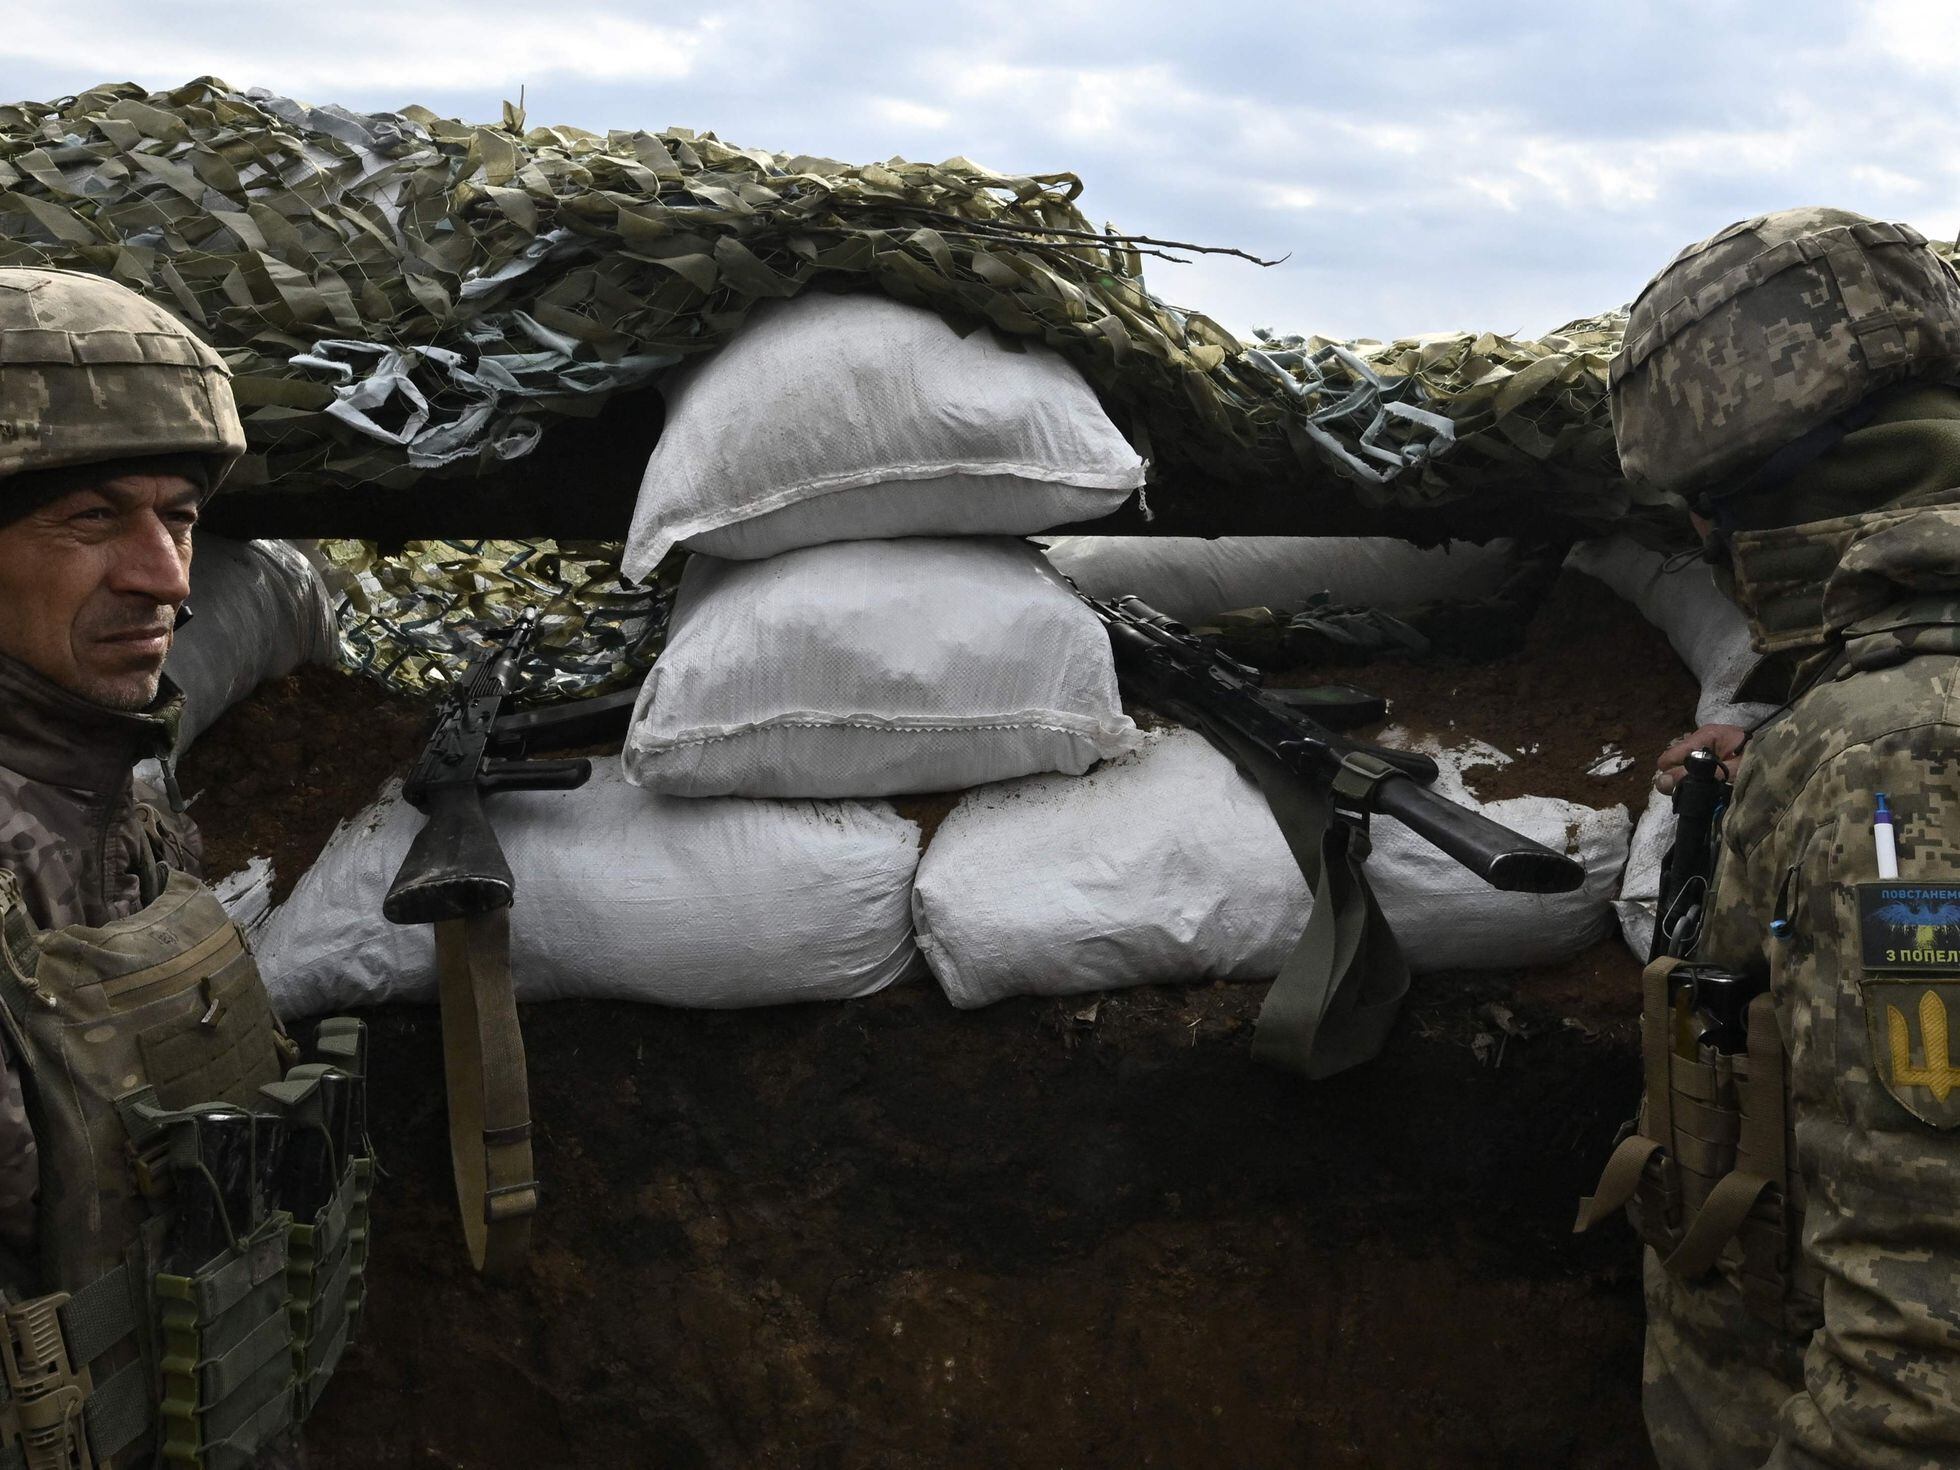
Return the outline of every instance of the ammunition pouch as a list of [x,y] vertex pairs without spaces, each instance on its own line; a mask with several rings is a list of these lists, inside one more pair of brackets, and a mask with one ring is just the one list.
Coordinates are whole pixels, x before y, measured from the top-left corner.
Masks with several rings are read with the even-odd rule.
[[[148,1086],[117,1100],[142,1190],[158,1207],[125,1264],[80,1290],[0,1307],[0,1357],[7,1396],[0,1404],[0,1470],[108,1470],[129,1447],[148,1442],[158,1463],[187,1470],[247,1470],[263,1450],[310,1414],[351,1335],[364,1296],[368,1198],[374,1169],[362,1129],[357,1146],[329,1154],[335,1182],[302,1224],[277,1202],[295,1130],[326,1129],[320,1078],[353,1076],[337,1066],[311,1062],[261,1090],[267,1107],[249,1115],[251,1144],[236,1172],[213,1167],[210,1119],[242,1116],[222,1104],[167,1111]],[[338,1017],[323,1023],[323,1050],[347,1061],[347,1041],[358,1059],[362,1023]],[[91,1365],[126,1342],[138,1355],[98,1386]],[[189,1220],[211,1222],[215,1236],[184,1227]]]
[[139,1465],[242,1470],[310,1412],[352,1331],[362,1299],[373,1163],[364,1120],[364,1027],[349,1017],[324,1021],[307,1063],[283,1068],[298,1052],[278,1030],[242,937],[203,887],[174,871],[145,910],[105,927],[36,932],[0,872],[0,1020],[22,1065],[31,1117],[42,1145],[42,1296],[0,1303],[0,1470],[120,1470]]
[[1575,1230],[1583,1231],[1624,1206],[1635,1229],[1668,1271],[1684,1279],[1698,1279],[1717,1267],[1737,1285],[1751,1314],[1785,1331],[1814,1320],[1820,1282],[1800,1252],[1802,1189],[1796,1175],[1784,1052],[1770,995],[1750,998],[1741,1024],[1742,1049],[1730,1050],[1695,1032],[1693,1017],[1674,975],[1683,962],[1669,957],[1649,965],[1643,975],[1642,1048],[1646,1087],[1640,1113],[1625,1130],[1592,1196],[1581,1202]]

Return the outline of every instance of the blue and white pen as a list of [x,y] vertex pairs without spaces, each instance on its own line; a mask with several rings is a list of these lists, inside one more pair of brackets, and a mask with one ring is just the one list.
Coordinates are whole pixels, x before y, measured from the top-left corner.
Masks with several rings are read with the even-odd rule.
[[1876,793],[1876,811],[1874,817],[1873,831],[1877,862],[1877,875],[1880,880],[1897,879],[1898,875],[1894,820],[1885,792]]

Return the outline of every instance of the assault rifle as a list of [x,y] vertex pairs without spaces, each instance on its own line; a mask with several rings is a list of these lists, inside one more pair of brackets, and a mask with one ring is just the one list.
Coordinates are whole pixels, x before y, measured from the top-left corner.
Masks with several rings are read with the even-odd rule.
[[1686,755],[1683,773],[1672,794],[1671,803],[1678,820],[1675,839],[1664,859],[1649,961],[1665,957],[1685,957],[1694,952],[1712,883],[1718,820],[1727,803],[1729,784],[1722,765],[1712,748],[1700,748]]
[[1348,728],[1380,718],[1386,703],[1343,685],[1280,691],[1264,689],[1262,672],[1214,649],[1184,627],[1132,596],[1105,602],[1082,596],[1107,626],[1120,679],[1144,704],[1205,733],[1219,725],[1260,749],[1300,780],[1329,788],[1345,766],[1367,772],[1368,788],[1358,809],[1391,817],[1499,890],[1548,893],[1572,891],[1584,883],[1584,871],[1575,861],[1429,789],[1438,772],[1431,758],[1345,739],[1333,726]]
[[591,764],[585,759],[534,761],[506,758],[522,751],[521,741],[512,737],[499,718],[501,707],[515,690],[515,674],[537,630],[538,610],[529,607],[503,636],[500,645],[477,656],[440,706],[425,749],[403,787],[403,797],[430,818],[407,853],[383,901],[384,916],[398,924],[436,923],[510,906],[514,881],[497,839],[482,810],[483,797],[503,790],[573,790],[590,778]]
[[439,709],[425,750],[404,786],[404,798],[428,815],[383,901],[384,915],[397,924],[435,924],[453,1172],[466,1240],[475,1268],[493,1278],[513,1272],[528,1252],[530,1225],[537,1203],[524,1053],[509,965],[509,910],[516,885],[481,803],[485,796],[506,790],[564,790],[581,786],[591,775],[588,760],[523,761],[523,736],[501,725],[499,715],[539,621],[536,609],[527,609],[493,648],[476,657]]
[[[1664,858],[1649,962],[1669,958],[1685,960],[1695,953],[1711,897],[1720,825],[1731,790],[1727,770],[1711,747],[1690,751],[1670,800],[1677,817],[1676,837]],[[1700,1059],[1705,1047],[1726,1055],[1747,1051],[1749,1003],[1766,987],[1766,977],[1706,964],[1682,963],[1670,971],[1667,982],[1674,1050],[1688,1062]]]
[[1315,898],[1306,931],[1277,978],[1260,1015],[1253,1054],[1320,1078],[1369,1058],[1378,1051],[1408,986],[1408,969],[1365,879],[1369,815],[1387,815],[1500,890],[1541,893],[1569,892],[1584,884],[1584,870],[1573,860],[1430,790],[1438,771],[1430,758],[1353,741],[1337,732],[1381,717],[1385,702],[1344,686],[1278,691],[1265,689],[1261,672],[1224,654],[1132,595],[1107,602],[1077,593],[1105,624],[1121,684],[1144,704],[1203,733],[1259,784]]

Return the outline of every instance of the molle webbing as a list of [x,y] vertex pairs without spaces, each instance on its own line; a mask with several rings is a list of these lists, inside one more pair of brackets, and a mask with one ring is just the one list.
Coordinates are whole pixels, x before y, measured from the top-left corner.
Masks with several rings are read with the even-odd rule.
[[[125,1132],[113,1103],[140,1081],[153,1086],[166,1109],[219,1100],[249,1108],[262,1085],[278,1080],[283,1070],[278,1027],[241,935],[210,891],[184,873],[171,871],[161,895],[138,913],[102,926],[35,931],[0,883],[0,931],[16,964],[0,963],[0,1002],[11,1018],[21,1062],[32,1083],[44,1166],[39,1220],[45,1282],[71,1290],[122,1264],[131,1241],[151,1212],[126,1161]],[[22,956],[18,937],[29,934]]]
[[161,1396],[158,1414],[164,1464],[191,1470],[244,1470],[271,1439],[295,1422],[295,1369],[286,1293],[289,1217],[276,1214],[259,1226],[248,1240],[193,1277],[161,1273],[155,1279]]
[[[78,1463],[114,1469],[155,1462],[171,1470],[249,1470],[268,1445],[311,1412],[348,1341],[364,1296],[368,1192],[374,1169],[358,1124],[341,1150],[334,1189],[303,1226],[270,1199],[196,1270],[138,1269],[134,1261],[158,1259],[154,1246],[167,1238],[176,1254],[190,1241],[156,1226],[132,1252],[132,1260],[70,1296],[61,1293],[0,1309],[0,1470],[69,1470]],[[214,1115],[236,1117],[236,1109],[207,1105],[174,1112],[157,1106],[155,1088],[143,1087],[117,1101],[146,1191],[181,1213],[207,1161],[200,1126]],[[319,1075],[364,1062],[360,1022],[338,1017],[323,1024],[322,1062],[294,1069],[285,1081],[262,1089],[265,1124],[282,1119],[288,1129],[321,1120]],[[127,1343],[141,1353],[119,1352],[123,1366],[97,1374],[95,1364]],[[248,1173],[255,1180],[265,1177],[256,1153]]]
[[1628,1206],[1637,1229],[1670,1273],[1692,1280],[1715,1268],[1735,1242],[1732,1261],[1749,1310],[1764,1321],[1781,1323],[1791,1295],[1816,1295],[1815,1271],[1802,1261],[1798,1243],[1800,1214],[1783,1047],[1770,994],[1758,994],[1748,1003],[1746,1051],[1726,1055],[1699,1041],[1692,1061],[1678,1051],[1673,973],[1681,961],[1663,958],[1644,971],[1642,1032],[1646,1090],[1637,1129],[1616,1147],[1594,1195],[1582,1202],[1574,1230],[1585,1230],[1619,1207]]
[[311,1224],[295,1223],[290,1230],[286,1290],[296,1374],[296,1408],[299,1419],[310,1414],[351,1337],[363,1306],[368,1233],[368,1206],[373,1167],[371,1158],[350,1159],[331,1203]]
[[151,1423],[149,1375],[141,1359],[133,1358],[96,1380],[96,1362],[140,1330],[140,1285],[126,1268],[120,1268],[73,1295],[59,1294],[0,1307],[0,1460],[0,1470],[65,1470],[74,1463],[105,1465],[148,1432]]
[[[0,1310],[7,1350],[0,1405],[0,1470],[161,1465],[177,1470],[245,1470],[316,1402],[358,1316],[366,1257],[367,1195],[374,1171],[360,1122],[332,1134],[322,1124],[323,1073],[355,1092],[366,1062],[361,1024],[347,1017],[322,1022],[316,1062],[281,1076],[284,1041],[242,936],[210,892],[178,871],[164,873],[160,895],[139,913],[105,926],[36,931],[8,875],[0,871],[0,1012],[31,1084],[44,1164],[40,1226],[46,1296]],[[299,1225],[287,1210],[277,1142],[298,1127],[326,1140],[332,1162]],[[220,1190],[222,1135],[250,1140],[248,1205]]]

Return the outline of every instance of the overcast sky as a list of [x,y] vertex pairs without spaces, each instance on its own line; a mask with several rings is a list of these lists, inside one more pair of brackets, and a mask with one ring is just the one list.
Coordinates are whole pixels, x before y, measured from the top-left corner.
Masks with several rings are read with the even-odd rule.
[[488,121],[524,86],[531,120],[599,129],[686,126],[747,146],[849,159],[968,157],[1002,171],[1079,173],[1088,214],[1125,230],[1291,256],[1274,270],[1216,258],[1187,266],[1148,262],[1151,288],[1233,327],[1383,337],[1458,327],[1538,334],[1566,320],[1622,304],[1681,246],[1743,216],[1797,204],[1839,204],[1952,238],[1960,219],[1960,5],[1948,0],[1693,0],[1402,0],[1402,4],[1238,4],[1202,20],[1190,0],[739,0],[681,5],[622,0],[344,0],[305,7],[259,0],[67,0],[62,6],[13,4],[0,31],[0,100],[47,100],[108,79],[171,87],[201,74],[370,111],[416,102],[446,115]]

